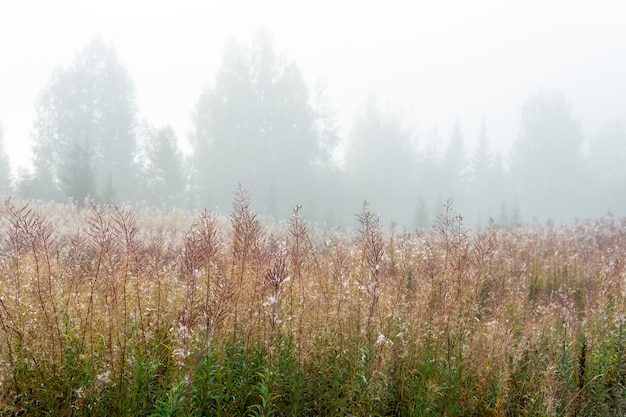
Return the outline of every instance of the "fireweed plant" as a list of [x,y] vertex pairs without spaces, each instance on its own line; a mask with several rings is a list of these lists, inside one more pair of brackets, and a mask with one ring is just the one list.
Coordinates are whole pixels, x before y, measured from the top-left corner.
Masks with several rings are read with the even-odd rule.
[[363,204],[353,233],[308,225],[303,207],[294,207],[290,220],[279,224],[262,221],[251,209],[248,191],[237,188],[229,217],[222,217],[206,210],[196,216],[180,211],[97,206],[93,201],[80,206],[6,201],[0,219],[0,415],[291,416],[344,415],[613,416],[626,415],[626,220],[611,218],[557,226],[553,224],[469,231],[447,202],[432,229],[414,231],[383,227],[369,205]]

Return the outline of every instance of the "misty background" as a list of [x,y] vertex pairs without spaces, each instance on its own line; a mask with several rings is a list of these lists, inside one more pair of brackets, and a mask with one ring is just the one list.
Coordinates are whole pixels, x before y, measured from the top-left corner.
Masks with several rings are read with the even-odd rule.
[[394,221],[405,227],[428,227],[449,198],[468,226],[486,225],[492,219],[502,226],[552,219],[560,221],[626,214],[626,55],[626,8],[619,2],[526,2],[517,5],[491,1],[353,3],[300,5],[295,2],[240,3],[220,2],[180,2],[176,7],[147,2],[24,2],[0,2],[0,138],[4,151],[0,157],[0,193],[24,198],[79,202],[89,197],[103,203],[131,202],[161,207],[208,208],[227,214],[238,183],[250,190],[254,210],[277,219],[287,218],[295,205],[303,205],[306,218],[331,225],[350,225],[365,199],[385,224]]

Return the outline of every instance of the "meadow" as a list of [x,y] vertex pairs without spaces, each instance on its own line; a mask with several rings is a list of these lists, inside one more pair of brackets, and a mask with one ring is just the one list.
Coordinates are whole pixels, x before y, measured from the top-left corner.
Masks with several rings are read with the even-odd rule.
[[235,193],[230,215],[106,207],[6,201],[0,213],[0,415],[119,416],[271,416],[626,416],[626,220],[611,217],[562,225],[532,225],[505,229],[492,226],[469,232],[460,215],[447,203],[431,230],[410,231],[384,226],[366,204],[358,211],[356,229],[350,232],[308,225],[304,208],[295,207],[289,221],[280,224],[263,221],[251,211],[248,193],[242,188]]

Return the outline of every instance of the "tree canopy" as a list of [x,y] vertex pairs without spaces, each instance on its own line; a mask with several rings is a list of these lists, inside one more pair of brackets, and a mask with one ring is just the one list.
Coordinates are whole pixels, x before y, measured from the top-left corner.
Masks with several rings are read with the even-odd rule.
[[518,185],[522,207],[535,216],[544,217],[556,212],[566,215],[572,215],[576,200],[580,194],[577,190],[584,176],[581,168],[584,166],[580,151],[583,138],[579,122],[572,116],[571,107],[562,94],[540,92],[527,100],[522,108],[520,130],[520,135],[515,145],[512,162],[512,169]]
[[[459,122],[454,125],[447,141],[435,129],[424,138],[410,124],[371,97],[351,125],[340,152],[335,148],[340,141],[336,118],[328,107],[324,88],[310,90],[297,64],[274,50],[273,39],[267,31],[258,31],[250,45],[232,39],[225,45],[221,65],[214,79],[200,93],[192,115],[189,155],[183,156],[175,130],[167,124],[138,124],[134,84],[126,68],[119,62],[115,49],[96,38],[77,54],[71,66],[56,69],[39,96],[33,128],[34,172],[19,167],[15,189],[24,197],[62,201],[69,199],[79,202],[89,196],[101,202],[143,202],[156,206],[207,208],[228,214],[234,189],[249,189],[254,212],[286,220],[295,206],[303,206],[303,212],[311,221],[353,226],[355,209],[367,201],[384,222],[395,221],[404,226],[429,227],[449,198],[471,226],[486,225],[491,217],[504,226],[534,219],[592,217],[604,214],[609,210],[622,215],[626,209],[626,126],[620,119],[608,123],[592,138],[584,138],[580,123],[572,114],[571,106],[562,94],[541,92],[528,97],[521,110],[519,135],[509,154],[492,151],[484,122],[476,146],[466,142]],[[10,166],[2,148],[3,133],[0,125],[0,194],[11,192]]]
[[158,129],[145,124],[140,130],[139,153],[139,160],[141,168],[142,196],[148,204],[160,206],[164,205],[170,207],[181,206],[185,200],[186,176],[183,167],[183,157],[178,145],[177,137],[171,126],[165,126]]
[[289,207],[305,200],[318,166],[324,165],[330,156],[330,151],[318,128],[317,120],[321,118],[311,105],[308,88],[297,65],[278,56],[274,51],[272,39],[267,32],[259,32],[250,49],[232,39],[226,46],[221,67],[213,84],[202,93],[196,106],[192,142],[194,148],[193,167],[193,183],[200,204],[223,208],[229,206],[231,193],[238,183],[245,184],[260,203],[259,211],[276,215],[288,214]]
[[32,180],[36,186],[30,188],[36,197],[59,199],[65,196],[79,200],[89,196],[104,195],[108,184],[113,186],[119,198],[124,200],[134,197],[135,191],[131,179],[135,178],[136,172],[134,161],[135,143],[136,106],[134,85],[127,70],[118,62],[115,50],[96,38],[78,54],[70,68],[60,68],[55,71],[39,99],[34,127],[35,146],[33,150],[35,170]]
[[417,177],[417,161],[413,143],[414,137],[411,129],[407,127],[399,117],[382,109],[375,97],[370,97],[362,114],[356,119],[350,136],[351,141],[345,157],[345,167],[349,180],[350,192],[354,197],[353,204],[367,200],[373,209],[380,213],[385,220],[408,222],[414,217],[414,210],[418,201],[416,193]]

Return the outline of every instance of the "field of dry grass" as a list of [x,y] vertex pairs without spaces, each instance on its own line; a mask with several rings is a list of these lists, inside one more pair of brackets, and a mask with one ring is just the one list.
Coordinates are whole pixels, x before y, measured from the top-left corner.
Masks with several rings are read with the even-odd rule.
[[466,232],[460,217],[447,204],[431,231],[409,232],[383,227],[365,205],[358,215],[358,228],[351,233],[315,228],[307,224],[302,209],[296,208],[286,224],[266,224],[251,212],[246,190],[237,190],[229,218],[206,212],[195,214],[98,207],[6,202],[0,217],[0,415],[294,415],[324,415],[617,416],[626,414],[626,220],[610,218],[561,226],[550,225]]

